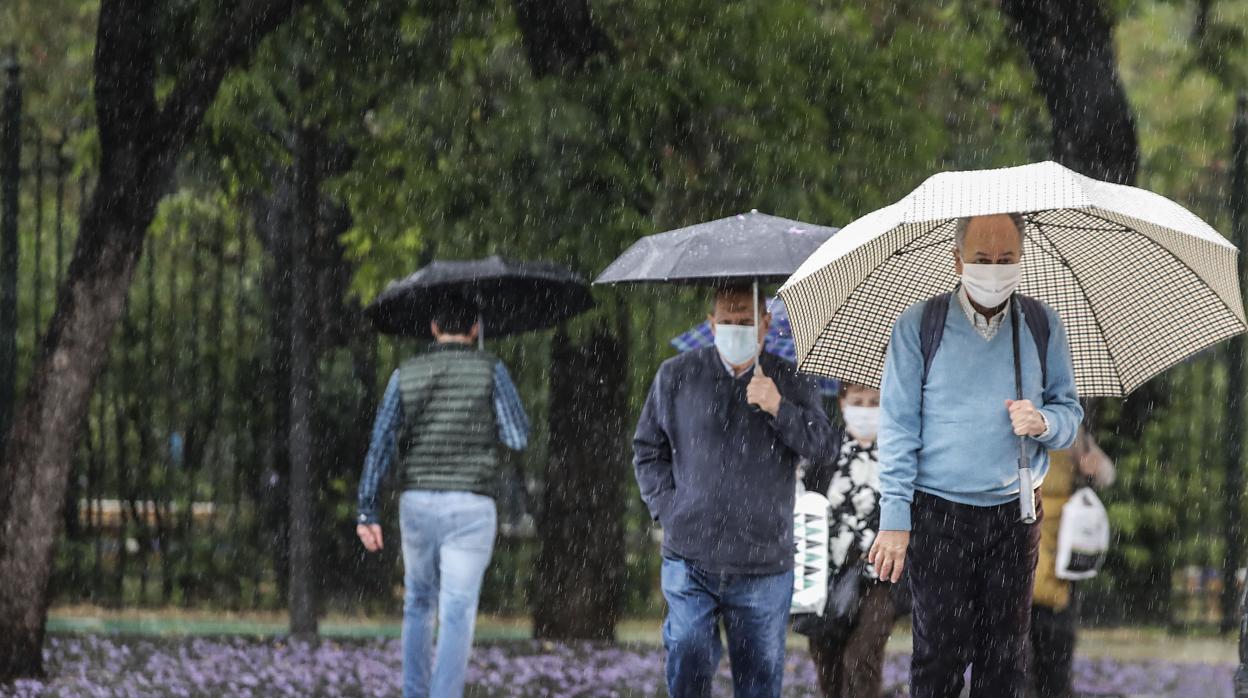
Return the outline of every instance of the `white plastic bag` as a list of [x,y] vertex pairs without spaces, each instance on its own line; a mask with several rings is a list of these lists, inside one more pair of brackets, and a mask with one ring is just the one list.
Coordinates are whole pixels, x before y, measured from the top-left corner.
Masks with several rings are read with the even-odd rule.
[[1063,507],[1057,544],[1056,563],[1056,577],[1066,580],[1083,580],[1095,577],[1105,559],[1109,547],[1110,533],[1107,511],[1091,488],[1085,487],[1076,491]]
[[814,613],[822,616],[827,601],[828,569],[829,502],[825,496],[816,492],[803,492],[799,490],[796,500],[794,514],[795,565],[794,572],[794,591],[791,604],[791,614]]

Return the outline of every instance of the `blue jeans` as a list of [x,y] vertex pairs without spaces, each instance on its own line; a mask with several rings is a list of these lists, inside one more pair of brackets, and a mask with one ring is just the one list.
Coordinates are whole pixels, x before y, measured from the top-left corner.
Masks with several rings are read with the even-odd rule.
[[[404,698],[445,697],[462,696],[467,664],[471,650],[479,593],[485,571],[491,557],[496,533],[496,510],[494,500],[486,496],[460,491],[408,490],[400,498],[400,521],[405,577],[404,618],[402,632]],[[437,652],[431,650],[435,607],[438,612]]]
[[668,608],[663,630],[663,640],[667,655],[666,677],[670,695],[674,698],[711,696],[713,676],[721,658],[720,620],[726,634],[735,697],[780,697],[784,668],[785,646],[794,578],[792,571],[771,575],[740,575],[711,573],[683,560],[664,557],[661,572],[661,586]]

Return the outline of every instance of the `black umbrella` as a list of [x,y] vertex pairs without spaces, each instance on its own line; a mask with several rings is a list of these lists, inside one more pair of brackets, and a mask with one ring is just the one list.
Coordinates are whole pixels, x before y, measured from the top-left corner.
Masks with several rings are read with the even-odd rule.
[[392,282],[364,311],[377,328],[382,333],[431,338],[430,323],[438,306],[449,299],[463,298],[475,302],[481,310],[482,337],[487,330],[491,336],[502,336],[549,328],[592,307],[593,301],[586,282],[562,265],[541,261],[516,261],[493,256],[477,260],[436,261],[405,278]]
[[640,239],[607,267],[594,284],[677,283],[704,285],[718,285],[734,282],[752,282],[754,289],[754,319],[757,326],[759,312],[757,301],[759,283],[784,281],[824,242],[837,232],[837,228],[816,225],[760,213],[754,209],[748,213],[694,225]]
[[661,282],[714,285],[732,281],[776,283],[786,280],[818,247],[839,230],[760,213],[755,209],[748,213],[694,225],[640,239],[606,268],[594,284],[615,284]]

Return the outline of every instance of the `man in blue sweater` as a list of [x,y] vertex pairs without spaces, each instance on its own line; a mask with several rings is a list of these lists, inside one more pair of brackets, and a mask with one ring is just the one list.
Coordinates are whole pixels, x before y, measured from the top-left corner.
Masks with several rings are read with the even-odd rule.
[[[1021,276],[1023,227],[1020,215],[994,215],[958,220],[954,266],[963,279],[948,307],[940,343],[926,370],[920,334],[924,303],[907,309],[895,323],[883,373],[879,443],[881,467],[881,530],[868,556],[882,578],[897,582],[905,568],[913,598],[913,652],[910,693],[917,698],[960,696],[966,667],[972,664],[971,696],[1023,696],[1026,642],[1040,534],[1039,521],[1027,525],[1019,520],[1019,438],[1023,439],[1038,490],[1048,467],[1047,450],[1068,448],[1073,442],[1083,415],[1077,396],[1067,336],[1057,313],[1039,303],[1025,305],[1046,313],[1049,332],[1044,363],[1023,307],[1011,308]],[[1016,400],[1013,332],[1017,331],[1024,400]]]
[[832,434],[814,382],[797,374],[792,364],[759,350],[771,319],[765,314],[755,328],[750,287],[731,287],[716,292],[711,320],[716,346],[691,351],[664,362],[654,380],[634,435],[635,471],[643,500],[664,531],[661,584],[668,608],[663,631],[668,689],[673,698],[710,696],[713,676],[721,656],[720,622],[726,635],[736,697],[778,697],[781,692],[789,606],[793,589],[793,514],[796,470],[800,456],[819,462],[831,457]]

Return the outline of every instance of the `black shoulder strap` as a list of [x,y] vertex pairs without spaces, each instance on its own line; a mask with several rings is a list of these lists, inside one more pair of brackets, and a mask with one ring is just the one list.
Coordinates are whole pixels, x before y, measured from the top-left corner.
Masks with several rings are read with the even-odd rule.
[[1041,368],[1043,384],[1047,386],[1047,352],[1051,331],[1048,315],[1042,303],[1037,299],[1020,294],[1016,294],[1026,323],[1035,343]]
[[920,342],[923,359],[923,385],[925,385],[931,365],[942,338],[952,293],[946,293],[934,297],[926,301],[922,311],[920,331]]

